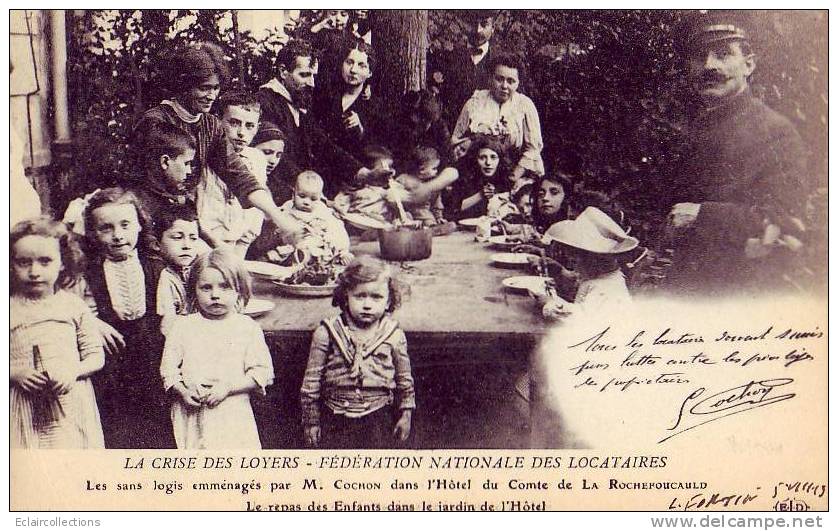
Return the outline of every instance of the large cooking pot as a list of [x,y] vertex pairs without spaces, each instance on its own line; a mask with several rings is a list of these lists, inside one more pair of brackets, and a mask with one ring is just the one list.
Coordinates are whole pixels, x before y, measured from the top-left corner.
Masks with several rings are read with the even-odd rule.
[[431,256],[432,248],[432,230],[428,228],[397,227],[389,229],[381,229],[378,234],[381,257],[387,260],[399,261],[422,260]]

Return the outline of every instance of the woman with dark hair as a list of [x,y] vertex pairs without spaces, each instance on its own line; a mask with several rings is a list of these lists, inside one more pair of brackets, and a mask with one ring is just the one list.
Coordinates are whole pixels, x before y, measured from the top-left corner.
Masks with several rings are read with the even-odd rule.
[[[347,39],[339,48],[335,62],[325,74],[326,78],[322,85],[317,85],[314,103],[314,115],[319,121],[322,127],[335,143],[352,155],[359,157],[365,145],[373,143],[380,139],[380,107],[369,89],[368,83],[372,76],[375,60],[372,47],[363,41]],[[328,64],[324,61],[324,68]]]
[[[172,124],[192,134],[197,141],[194,167],[198,172],[199,189],[208,183],[221,188],[230,201],[238,199],[243,205],[256,207],[272,220],[283,234],[295,235],[300,227],[277,207],[268,191],[246,167],[227,139],[222,123],[210,111],[218,96],[222,86],[229,82],[229,73],[222,50],[215,45],[204,43],[182,49],[174,50],[162,64],[167,65],[161,78],[165,84],[169,97],[145,113],[135,127],[132,149],[141,149],[145,136],[160,122]],[[211,239],[210,244],[214,246],[222,243]],[[200,190],[197,197],[199,205],[202,199]]]
[[371,43],[372,35],[369,14],[370,14],[368,9],[355,9],[350,17],[350,21],[349,26],[350,30],[355,37],[369,44]]
[[518,92],[519,85],[524,72],[524,64],[521,58],[514,54],[504,53],[491,58],[489,69],[491,76],[488,89],[476,90],[463,107],[461,111],[453,132],[452,139],[456,155],[460,157],[467,153],[476,134],[482,134],[497,137],[509,154],[513,162],[511,171],[516,181],[527,172],[540,176],[544,174],[544,166],[541,154],[543,146],[539,116],[535,106],[530,98]]
[[502,146],[496,137],[479,134],[473,137],[468,153],[461,160],[459,165],[461,177],[454,185],[452,191],[445,197],[446,209],[446,214],[449,219],[459,219],[479,217],[487,214],[488,201],[498,192],[508,192],[511,188],[511,183],[509,179],[509,164]]

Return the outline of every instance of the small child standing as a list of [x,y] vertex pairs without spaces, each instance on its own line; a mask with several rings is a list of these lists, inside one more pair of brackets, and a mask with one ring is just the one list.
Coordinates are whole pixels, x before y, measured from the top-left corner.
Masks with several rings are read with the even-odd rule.
[[[594,207],[587,207],[576,219],[559,221],[551,226],[543,237],[543,241],[552,257],[538,259],[541,273],[553,278],[547,286],[546,293],[535,295],[541,305],[544,318],[550,321],[563,321],[572,317],[581,319],[592,318],[602,315],[618,315],[632,300],[619,264],[638,246],[638,239],[627,235],[625,231],[605,213]],[[521,399],[529,403],[530,375],[527,370],[515,380],[515,389]],[[571,303],[561,296],[574,292]],[[529,415],[529,407],[521,408]]]
[[149,256],[149,231],[152,225],[135,194],[119,188],[106,188],[91,196],[85,210],[84,222],[90,253],[85,278],[94,310],[98,318],[108,354],[105,368],[95,381],[107,448],[166,448],[172,446],[171,429],[165,414],[162,393],[155,390],[159,388],[157,369],[162,349],[159,317],[156,313],[156,293],[162,264]]
[[80,298],[62,289],[70,286],[80,272],[81,252],[65,225],[44,217],[19,222],[12,230],[10,236],[11,285],[10,314],[10,444],[12,448],[44,449],[49,448],[71,449],[104,448],[104,440],[93,386],[89,377],[104,367],[104,352],[94,316]]
[[177,447],[183,449],[262,449],[249,395],[254,391],[263,393],[273,380],[273,365],[261,328],[255,321],[239,312],[247,305],[251,294],[250,279],[241,260],[229,249],[216,249],[200,257],[193,266],[188,283],[189,294],[198,312],[175,320],[168,334],[160,368],[164,388],[176,397],[170,409]]
[[157,313],[161,318],[161,331],[165,336],[174,316],[190,314],[186,286],[189,272],[202,246],[199,236],[197,214],[191,209],[184,207],[173,207],[168,210],[162,211],[154,221],[154,230],[156,239],[155,246],[165,266],[160,273],[156,294],[157,304]]
[[[250,146],[258,130],[261,111],[259,103],[254,96],[243,92],[231,92],[222,95],[218,101],[221,122],[228,140],[246,167],[263,187],[267,185],[267,161],[262,151]],[[213,195],[216,206],[220,209],[210,208],[202,218],[202,227],[208,227],[204,230],[216,230],[222,240],[234,246],[237,255],[243,258],[246,254],[249,246],[261,232],[264,216],[258,208],[243,209],[237,199],[233,197],[220,180],[210,181],[205,193]],[[225,206],[221,209],[222,201]]]
[[345,264],[350,262],[353,255],[349,252],[350,240],[343,222],[336,217],[331,209],[323,202],[323,194],[324,182],[321,176],[313,171],[304,171],[297,176],[293,190],[293,198],[284,204],[282,208],[303,225],[303,235],[296,247],[328,261],[336,258],[339,263]]
[[390,315],[401,303],[401,287],[386,264],[374,258],[363,256],[352,262],[340,276],[332,303],[341,309],[340,314],[323,320],[314,333],[308,363],[301,390],[302,417],[306,445],[314,447],[339,448],[387,448],[405,442],[410,434],[415,400],[414,385],[404,332]]

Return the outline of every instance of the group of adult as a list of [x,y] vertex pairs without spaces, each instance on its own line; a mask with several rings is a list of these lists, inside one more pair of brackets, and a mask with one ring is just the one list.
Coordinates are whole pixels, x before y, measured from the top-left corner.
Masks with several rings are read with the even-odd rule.
[[[192,56],[187,71],[182,58],[172,65],[172,97],[147,113],[144,120],[165,120],[187,128],[198,138],[197,168],[202,172],[212,168],[244,204],[261,209],[274,226],[294,240],[295,225],[275,207],[288,199],[289,185],[299,171],[310,168],[325,177],[327,197],[347,186],[360,186],[377,176],[374,168],[364,166],[363,149],[372,144],[388,145],[398,158],[420,144],[437,148],[442,165],[456,167],[460,174],[447,197],[449,218],[471,214],[476,203],[501,189],[512,190],[523,179],[532,180],[533,215],[536,227],[542,229],[574,213],[568,198],[578,183],[557,169],[546,170],[542,155],[543,144],[538,112],[532,100],[519,91],[526,67],[520,56],[498,48],[493,40],[496,13],[488,11],[463,12],[468,44],[430,58],[429,89],[408,94],[397,104],[380,101],[374,86],[375,56],[372,46],[335,22],[319,28],[332,37],[318,39],[321,49],[302,38],[292,38],[276,55],[274,77],[257,91],[262,121],[274,124],[284,140],[284,154],[269,176],[267,189],[253,177],[227,144],[219,121],[208,113],[225,79],[220,63]],[[678,257],[670,272],[678,287],[708,289],[708,280],[734,288],[753,283],[755,269],[778,266],[775,257],[799,246],[805,229],[799,221],[806,164],[805,148],[793,125],[752,95],[748,83],[757,63],[742,25],[713,12],[695,18],[681,39],[688,74],[698,97],[689,133],[689,150],[668,197],[661,197],[661,206],[671,210],[666,224]]]

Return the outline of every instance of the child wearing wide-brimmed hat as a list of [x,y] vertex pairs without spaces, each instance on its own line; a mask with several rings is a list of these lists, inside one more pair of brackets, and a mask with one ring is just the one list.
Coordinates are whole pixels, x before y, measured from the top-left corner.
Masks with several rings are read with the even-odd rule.
[[576,277],[578,288],[572,304],[554,295],[544,299],[543,314],[548,319],[560,319],[574,312],[598,310],[605,306],[620,304],[630,301],[630,296],[620,265],[639,244],[637,239],[629,235],[604,212],[594,207],[587,207],[576,219],[560,221],[551,226],[544,235],[543,242],[550,247],[560,263],[563,278]]
[[[542,240],[548,251],[554,258],[539,259],[543,268],[548,270],[559,289],[548,289],[546,294],[536,294],[545,318],[552,321],[561,321],[575,314],[592,314],[607,308],[612,309],[630,302],[631,298],[620,265],[631,259],[631,252],[638,247],[639,241],[628,234],[604,212],[594,207],[587,207],[576,219],[559,221],[548,228]],[[517,377],[514,384],[515,391],[525,402],[529,402],[530,374],[528,370]],[[570,283],[577,285],[572,303],[564,299],[558,293],[565,293]]]

